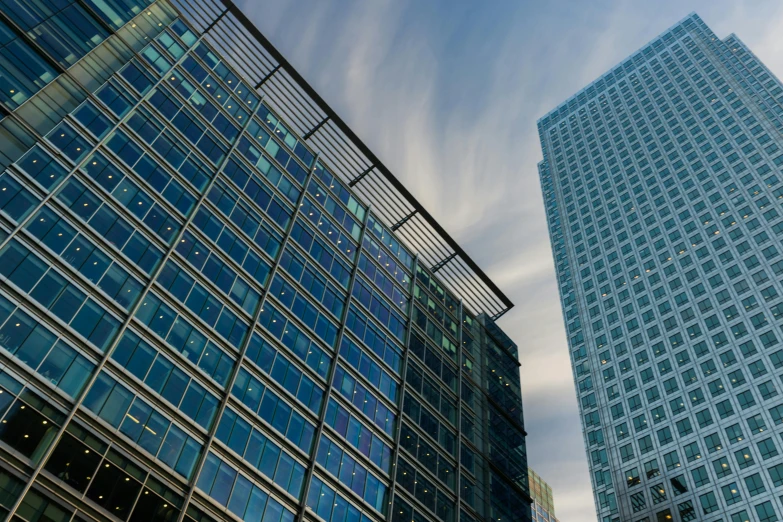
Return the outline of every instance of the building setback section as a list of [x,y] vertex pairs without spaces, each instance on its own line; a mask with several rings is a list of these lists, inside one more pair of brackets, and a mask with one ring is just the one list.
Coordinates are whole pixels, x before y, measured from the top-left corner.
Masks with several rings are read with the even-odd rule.
[[539,168],[598,515],[601,521],[776,521],[783,516],[779,487],[783,482],[781,369],[783,365],[781,338],[783,258],[780,167],[783,162],[782,114],[783,86],[735,35],[720,40],[694,13],[537,122],[544,156]]
[[0,354],[0,512],[12,520],[249,521],[529,521],[530,507],[517,347],[494,322],[513,304],[231,2],[64,1],[55,10],[40,0],[19,0],[0,8]]

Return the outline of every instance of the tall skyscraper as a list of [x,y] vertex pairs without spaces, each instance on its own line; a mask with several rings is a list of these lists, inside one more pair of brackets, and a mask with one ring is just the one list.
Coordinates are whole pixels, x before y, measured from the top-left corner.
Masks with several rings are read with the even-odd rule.
[[783,479],[783,396],[781,392],[783,295],[783,242],[781,165],[783,161],[781,84],[735,35],[721,40],[693,13],[541,119],[538,124],[544,159],[539,167],[599,519],[603,521],[776,521],[783,517],[780,490]]
[[493,322],[513,304],[230,1],[10,0],[0,3],[0,504],[3,516],[14,521],[70,521],[207,522],[220,520],[369,522],[531,520],[517,347]]
[[528,469],[529,486],[533,503],[531,507],[532,515],[532,522],[558,522],[555,516],[555,509],[552,488],[531,468]]

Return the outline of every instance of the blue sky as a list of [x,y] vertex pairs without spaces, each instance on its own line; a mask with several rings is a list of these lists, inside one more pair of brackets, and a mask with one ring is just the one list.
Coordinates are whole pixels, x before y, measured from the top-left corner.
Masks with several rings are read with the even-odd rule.
[[646,0],[472,0],[278,0],[274,2],[247,0],[238,2],[246,14],[517,305],[498,323],[520,346],[523,395],[530,465],[553,487],[557,514],[561,522],[592,522],[596,519],[536,167],[541,158],[536,120],[694,10],[722,38],[734,31],[775,73],[783,73],[783,3],[778,0]]

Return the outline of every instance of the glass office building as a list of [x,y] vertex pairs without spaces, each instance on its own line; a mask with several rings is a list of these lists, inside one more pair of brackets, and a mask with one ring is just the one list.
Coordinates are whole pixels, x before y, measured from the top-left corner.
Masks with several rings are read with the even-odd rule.
[[333,521],[338,522],[531,520],[517,347],[494,323],[513,304],[230,1],[4,0],[0,4],[0,442],[0,509],[6,521]]
[[783,483],[783,399],[780,376],[783,365],[783,256],[782,235],[783,87],[735,35],[720,40],[694,13],[545,116],[538,124],[544,159],[539,168],[599,519],[603,521],[693,521],[770,522],[783,519],[780,487]]
[[531,507],[532,517],[532,522],[559,522],[555,516],[555,512],[552,488],[531,468],[528,468],[528,475],[530,492],[533,503]]

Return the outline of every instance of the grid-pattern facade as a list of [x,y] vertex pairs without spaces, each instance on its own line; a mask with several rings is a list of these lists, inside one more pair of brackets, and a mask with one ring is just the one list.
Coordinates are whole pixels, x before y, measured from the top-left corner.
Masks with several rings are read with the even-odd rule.
[[[399,184],[380,163],[360,179],[340,162],[340,146],[318,147],[315,137],[325,122],[304,132],[282,115],[288,100],[270,88],[274,74],[295,75],[283,62],[257,79],[257,70],[241,68],[237,56],[254,57],[242,38],[275,55],[231,3],[124,0],[9,0],[0,3],[0,357],[0,513],[12,521],[304,521],[367,522],[531,520],[517,348],[493,321],[513,305],[406,191],[384,191],[371,206],[357,189],[370,194],[381,176],[393,188]],[[396,194],[416,211],[401,221],[382,202]],[[425,226],[438,250],[413,250],[405,244]],[[347,154],[364,148],[343,133]]]
[[528,468],[528,478],[531,497],[533,501],[531,508],[532,514],[532,522],[558,522],[555,516],[554,502],[552,489],[532,468]]
[[783,291],[780,280],[783,275],[783,216],[779,207],[782,196],[781,84],[734,35],[719,40],[694,13],[539,121],[544,160],[539,167],[598,514],[601,521],[719,520],[772,522],[783,517],[780,487],[783,483],[783,401],[781,394]]

